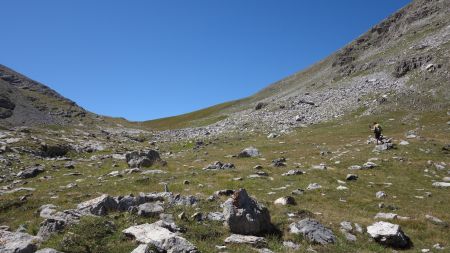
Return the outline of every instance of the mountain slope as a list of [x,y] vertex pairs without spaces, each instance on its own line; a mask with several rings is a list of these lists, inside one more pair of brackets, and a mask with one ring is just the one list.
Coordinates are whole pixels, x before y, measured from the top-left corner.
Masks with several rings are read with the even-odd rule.
[[[0,65],[0,124],[9,126],[14,125],[68,124],[84,122],[91,122],[95,124],[108,123],[159,130],[187,129],[176,131],[175,135],[194,137],[199,135],[232,131],[255,130],[288,131],[292,128],[335,118],[357,111],[367,115],[378,111],[398,109],[409,109],[445,108],[449,106],[450,96],[450,67],[448,63],[450,59],[450,1],[442,0],[415,0],[377,25],[343,48],[330,56],[306,69],[296,73],[273,84],[250,97],[217,105],[187,114],[142,122],[128,122],[123,119],[114,119],[90,113],[46,86],[21,75],[6,67]],[[162,134],[174,135],[170,130]]]
[[[212,112],[205,115],[201,113],[185,122],[185,117],[160,119],[144,123],[148,126],[166,125],[166,128],[176,128],[180,125],[187,126],[199,126],[201,122],[219,121],[214,125],[207,128],[205,132],[219,132],[223,130],[261,129],[271,129],[278,131],[334,118],[356,110],[368,114],[387,109],[412,109],[443,108],[448,107],[450,98],[449,67],[450,57],[450,1],[438,0],[416,0],[384,20],[334,54],[306,69],[281,80],[271,85],[254,95],[227,106],[217,106],[205,109]],[[255,110],[257,103],[263,105],[261,110]],[[173,124],[175,119],[181,124]]]
[[62,96],[55,91],[44,85],[28,78],[0,64],[0,123],[5,126],[25,125],[62,124],[78,122],[90,114],[74,102]]

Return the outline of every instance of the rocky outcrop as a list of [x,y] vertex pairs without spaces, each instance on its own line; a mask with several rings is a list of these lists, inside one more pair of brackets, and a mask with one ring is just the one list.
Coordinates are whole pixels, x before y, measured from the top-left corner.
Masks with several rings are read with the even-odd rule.
[[4,94],[0,94],[0,119],[5,119],[10,117],[13,115],[13,111],[15,107],[15,104],[11,101],[9,97],[8,97]]
[[249,197],[245,189],[239,189],[233,194],[232,198],[228,199],[224,204],[223,211],[225,219],[225,225],[228,226],[232,233],[246,235],[257,235],[269,232],[273,230],[273,227],[268,209],[259,203],[254,198]]

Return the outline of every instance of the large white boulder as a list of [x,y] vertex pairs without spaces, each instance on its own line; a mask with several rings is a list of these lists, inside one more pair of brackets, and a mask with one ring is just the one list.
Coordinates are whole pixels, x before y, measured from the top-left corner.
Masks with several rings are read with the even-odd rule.
[[367,233],[376,241],[381,244],[387,246],[395,248],[408,248],[411,244],[409,237],[404,234],[399,225],[381,221],[382,222],[377,222],[367,227]]

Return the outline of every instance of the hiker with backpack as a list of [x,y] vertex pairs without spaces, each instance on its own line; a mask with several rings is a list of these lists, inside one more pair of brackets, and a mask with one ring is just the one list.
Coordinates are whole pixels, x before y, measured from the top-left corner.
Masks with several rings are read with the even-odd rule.
[[376,141],[377,141],[377,145],[378,145],[380,141],[381,145],[383,143],[382,138],[382,129],[380,125],[376,122],[374,122],[371,128],[371,129],[374,133]]

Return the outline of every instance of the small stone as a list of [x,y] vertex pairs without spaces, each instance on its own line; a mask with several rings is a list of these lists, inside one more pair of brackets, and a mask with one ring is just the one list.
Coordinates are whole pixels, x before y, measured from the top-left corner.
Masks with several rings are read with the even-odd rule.
[[203,220],[203,214],[201,212],[198,212],[194,213],[191,217],[192,220],[197,221],[198,221],[198,222]]
[[284,205],[282,206],[289,205],[295,205],[295,200],[294,198],[290,196],[285,196],[287,197],[283,197],[279,198],[276,200],[274,202],[275,205]]
[[226,238],[224,242],[226,243],[233,244],[247,244],[258,248],[263,247],[267,245],[267,241],[262,237],[253,236],[247,235],[231,234],[230,236]]
[[377,164],[376,164],[372,162],[367,162],[363,164],[363,168],[367,169],[371,169],[377,167]]
[[409,143],[410,142],[404,140],[400,141],[399,145],[406,146],[404,145],[409,145]]
[[395,219],[399,216],[397,214],[391,213],[377,213],[374,218],[377,219],[383,219],[390,220]]
[[344,229],[345,231],[349,231],[349,232],[353,230],[353,228],[351,222],[347,221],[344,221],[340,223],[341,229]]
[[358,175],[354,174],[347,174],[346,179],[348,181],[353,181],[358,179]]
[[348,190],[348,187],[340,185],[341,186],[339,186],[335,189],[340,190]]
[[448,223],[438,218],[431,215],[427,215],[429,214],[425,215],[425,218],[430,222],[436,225],[444,227],[448,227],[449,225]]
[[288,249],[294,250],[295,251],[300,249],[301,245],[299,244],[297,244],[291,241],[284,241],[283,244],[284,247]]
[[387,194],[383,191],[378,191],[376,194],[376,198],[381,199],[382,198],[386,198],[387,196]]
[[257,165],[253,167],[253,169],[258,170],[263,169],[263,166],[261,165]]
[[287,172],[282,174],[282,176],[286,176],[301,175],[305,173],[306,172],[299,170],[290,170]]
[[296,195],[303,195],[304,194],[304,190],[302,189],[296,189],[292,191],[291,194]]
[[351,165],[351,166],[347,168],[350,170],[360,170],[362,167],[358,165]]
[[432,185],[435,187],[441,188],[445,188],[450,187],[450,182],[434,182]]
[[322,188],[322,186],[317,183],[312,183],[308,185],[307,190],[314,190]]

